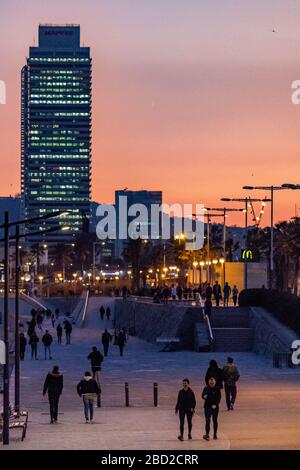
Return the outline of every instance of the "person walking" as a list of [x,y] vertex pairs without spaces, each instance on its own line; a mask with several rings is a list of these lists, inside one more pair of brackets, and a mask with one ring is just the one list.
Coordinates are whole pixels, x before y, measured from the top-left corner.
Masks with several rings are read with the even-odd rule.
[[19,340],[19,344],[20,360],[24,360],[25,356],[26,347],[27,343],[27,341],[25,337],[24,333],[20,333]]
[[213,290],[210,284],[211,283],[208,283],[205,290],[205,297],[206,299],[210,299],[211,300],[213,292]]
[[183,388],[178,392],[178,397],[175,409],[175,415],[179,412],[180,426],[180,433],[178,437],[179,440],[182,441],[184,440],[184,429],[185,417],[186,415],[188,426],[188,439],[191,440],[192,438],[192,421],[193,415],[195,411],[196,405],[196,399],[194,393],[190,387],[190,381],[186,377],[183,381]]
[[237,386],[236,384],[240,377],[239,371],[237,367],[234,363],[233,357],[228,357],[227,362],[223,368],[223,379],[224,383],[226,400],[227,410],[229,411],[234,409],[234,405],[236,400],[237,392]]
[[47,358],[47,351],[49,356],[50,361],[52,359],[51,352],[51,345],[53,341],[53,339],[51,335],[47,329],[45,332],[45,333],[42,338],[42,341],[44,345],[45,355],[45,361]]
[[54,313],[51,314],[51,318],[52,328],[56,327],[55,326],[55,323],[56,317]]
[[127,286],[123,286],[122,289],[122,296],[123,300],[127,300],[126,299],[128,295],[128,290]]
[[112,340],[112,336],[108,331],[106,328],[104,332],[102,335],[102,341],[104,352],[104,356],[107,357],[109,348],[109,345]]
[[105,319],[104,318],[105,312],[105,308],[102,306],[104,305],[102,305],[99,310],[100,316],[101,316],[101,320]]
[[35,358],[37,361],[37,347],[39,340],[38,336],[36,335],[35,331],[31,334],[30,338],[29,343],[31,347],[31,359]]
[[62,334],[63,330],[61,324],[59,323],[56,328],[58,343],[59,344],[63,343],[62,342]]
[[60,311],[59,308],[56,308],[55,310],[55,314],[56,320],[58,320]]
[[66,345],[71,344],[71,339],[72,327],[71,323],[67,320],[65,320],[64,325],[64,327],[66,335]]
[[176,291],[177,295],[179,300],[182,300],[183,293],[183,289],[182,289],[181,285],[178,285]]
[[124,347],[126,343],[127,342],[126,337],[124,330],[121,330],[118,335],[117,339],[117,343],[119,347],[120,355],[122,358],[123,354]]
[[177,294],[177,287],[173,284],[172,283],[171,290],[171,294],[172,300],[176,300]]
[[228,308],[230,293],[231,295],[231,288],[228,283],[229,282],[225,282],[224,289],[223,287],[224,299],[224,306],[227,306]]
[[110,307],[108,306],[106,309],[106,315],[108,321],[110,319],[111,311]]
[[232,293],[233,303],[235,307],[237,304],[238,296],[239,292],[237,287],[235,284],[232,290]]
[[41,330],[43,330],[42,326],[44,318],[42,311],[39,311],[39,312],[36,318],[38,328]]
[[79,382],[77,386],[77,392],[79,396],[83,398],[84,409],[84,413],[86,421],[86,423],[92,423],[93,421],[94,401],[97,396],[102,392],[96,381],[92,378],[91,374],[88,370],[84,375],[84,379]]
[[48,396],[50,408],[50,424],[57,423],[58,415],[58,408],[60,396],[62,394],[63,386],[63,376],[60,372],[58,366],[54,366],[52,372],[48,373],[46,377],[43,389],[43,395],[44,397],[48,391]]
[[216,360],[211,360],[205,376],[205,382],[208,387],[209,383],[209,379],[212,377],[215,378],[216,382],[216,386],[221,390],[223,389],[223,372],[221,368],[219,368]]
[[213,292],[214,298],[216,302],[216,306],[218,307],[221,299],[222,297],[221,291],[221,287],[217,280],[215,283],[213,287]]
[[217,383],[215,377],[210,377],[208,381],[208,385],[205,386],[202,393],[202,397],[204,401],[205,426],[205,433],[202,438],[208,441],[210,438],[210,427],[211,419],[212,417],[213,425],[214,439],[217,439],[218,423],[219,404],[221,399],[221,393],[219,387],[217,387]]
[[93,377],[97,382],[99,385],[100,383],[100,378],[101,364],[103,361],[103,356],[99,350],[95,346],[92,348],[92,352],[88,355],[88,360],[90,360]]

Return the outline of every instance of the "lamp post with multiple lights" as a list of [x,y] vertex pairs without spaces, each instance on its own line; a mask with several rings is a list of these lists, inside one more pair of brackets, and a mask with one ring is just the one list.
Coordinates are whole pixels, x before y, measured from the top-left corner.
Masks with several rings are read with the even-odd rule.
[[[272,200],[267,198],[261,199],[256,199],[245,197],[247,198],[221,198],[221,201],[226,202],[240,202],[245,204],[245,208],[241,210],[245,213],[245,250],[247,250],[248,246],[248,204],[254,202],[269,202]],[[247,289],[248,283],[248,276],[247,261],[245,256],[244,261],[244,288]]]
[[[37,217],[10,222],[8,211],[4,211],[4,223],[0,227],[4,229],[4,239],[2,240],[4,243],[4,323],[3,321],[5,352],[5,362],[3,365],[3,445],[9,445],[9,360],[9,314],[8,309],[9,287],[9,240],[16,240],[16,252],[19,252],[19,241],[21,237],[45,233],[47,231],[53,231],[58,229],[62,229],[62,226],[55,227],[44,231],[43,230],[29,234],[20,235],[19,230],[20,225],[41,220],[45,220],[58,217],[66,213],[66,211],[57,211]],[[19,282],[19,253],[16,253],[16,285],[15,318],[16,329],[15,333],[16,347],[15,356],[18,361],[17,353],[19,349],[18,345],[19,339],[16,335],[19,334],[18,323],[19,325],[19,302],[18,298]],[[14,237],[10,237],[10,230],[12,227],[16,227],[16,232]],[[17,367],[17,388],[19,383],[19,367]],[[15,396],[17,403],[16,403],[19,408],[19,398]]]
[[[212,211],[219,212],[217,211],[223,212],[223,222],[223,256],[226,262],[226,224],[227,212],[242,212],[245,210],[241,208],[230,208],[224,207],[222,208],[204,208],[205,211]],[[223,287],[225,284],[226,277],[225,268],[225,261],[223,264]]]
[[269,284],[269,288],[273,288],[274,266],[274,192],[284,190],[296,190],[300,189],[300,184],[291,184],[287,183],[280,186],[269,185],[271,186],[243,186],[243,189],[248,190],[255,190],[270,191],[270,198],[271,199],[267,200],[271,202],[270,228],[270,269]]

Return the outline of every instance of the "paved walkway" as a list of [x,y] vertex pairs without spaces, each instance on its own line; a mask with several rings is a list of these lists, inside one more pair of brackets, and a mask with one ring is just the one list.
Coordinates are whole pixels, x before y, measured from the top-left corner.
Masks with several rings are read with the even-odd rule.
[[[156,346],[131,336],[124,352],[124,357],[120,358],[117,346],[111,346],[108,356],[103,363],[101,384],[102,390],[102,408],[96,410],[95,424],[85,424],[81,400],[76,393],[76,386],[85,371],[89,369],[89,363],[86,358],[92,346],[101,347],[100,340],[103,328],[111,328],[111,321],[101,321],[98,311],[101,304],[113,306],[112,299],[90,298],[86,324],[83,329],[74,328],[71,346],[54,344],[53,361],[44,361],[41,345],[39,352],[39,360],[31,361],[28,350],[26,359],[22,366],[21,380],[22,388],[22,405],[30,411],[30,418],[27,437],[23,443],[19,441],[19,431],[12,431],[10,449],[164,449],[269,449],[298,449],[300,444],[300,393],[300,370],[274,370],[269,359],[250,353],[234,353],[241,372],[238,400],[235,411],[226,412],[223,398],[219,419],[220,425],[219,440],[206,443],[202,438],[204,427],[201,394],[204,376],[209,359],[214,356],[221,365],[226,361],[226,353],[160,352]],[[198,401],[197,414],[194,419],[193,440],[181,443],[177,440],[178,419],[173,412],[182,377],[189,377]],[[50,426],[47,399],[42,397],[41,391],[46,373],[56,364],[60,366],[64,374],[65,385],[60,404],[59,424]],[[159,382],[159,408],[153,408],[153,382]],[[124,384],[127,380],[130,388],[130,408],[125,408]]]

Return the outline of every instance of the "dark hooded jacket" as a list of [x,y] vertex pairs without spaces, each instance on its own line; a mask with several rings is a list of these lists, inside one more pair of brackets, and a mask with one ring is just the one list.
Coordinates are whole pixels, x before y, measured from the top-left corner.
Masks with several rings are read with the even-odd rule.
[[43,394],[46,394],[47,391],[49,395],[59,395],[62,393],[63,387],[63,376],[60,372],[56,373],[52,372],[50,373],[48,373],[48,374],[45,381],[43,389]]

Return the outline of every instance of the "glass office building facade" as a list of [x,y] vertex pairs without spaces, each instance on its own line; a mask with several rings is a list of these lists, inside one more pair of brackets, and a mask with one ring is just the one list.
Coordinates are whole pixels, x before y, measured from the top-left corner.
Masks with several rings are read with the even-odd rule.
[[91,60],[89,47],[80,47],[80,27],[76,25],[65,26],[41,25],[39,29],[39,47],[30,47],[27,63],[22,71],[21,120],[21,177],[23,210],[26,218],[38,217],[50,212],[60,210],[69,212],[58,219],[50,219],[37,223],[32,223],[25,228],[29,232],[52,227],[59,223],[70,227],[70,231],[62,231],[31,238],[34,243],[45,239],[57,243],[66,241],[73,237],[85,227],[90,216],[91,164]]

